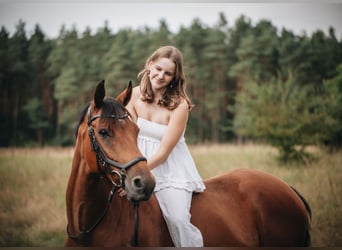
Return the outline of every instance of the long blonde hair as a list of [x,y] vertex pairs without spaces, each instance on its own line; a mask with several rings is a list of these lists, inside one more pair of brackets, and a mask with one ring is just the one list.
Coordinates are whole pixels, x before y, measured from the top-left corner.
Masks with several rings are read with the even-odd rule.
[[166,88],[166,90],[162,97],[162,99],[158,100],[158,104],[171,110],[176,109],[181,102],[184,98],[186,100],[190,110],[193,106],[192,103],[186,92],[186,81],[185,76],[183,70],[183,58],[182,54],[176,47],[172,46],[164,46],[157,49],[146,61],[145,66],[143,70],[139,72],[138,77],[139,82],[140,80],[140,89],[142,96],[142,100],[151,103],[154,101],[154,95],[152,89],[151,83],[149,79],[149,74],[150,72],[149,67],[150,63],[157,60],[161,58],[167,58],[175,63],[175,72],[174,77]]

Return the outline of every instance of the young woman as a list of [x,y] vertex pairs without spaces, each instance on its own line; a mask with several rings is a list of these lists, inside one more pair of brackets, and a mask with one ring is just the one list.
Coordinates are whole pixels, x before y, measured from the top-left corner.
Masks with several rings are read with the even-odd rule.
[[203,247],[203,239],[200,230],[190,223],[190,209],[193,192],[203,192],[205,187],[185,142],[184,135],[189,114],[192,104],[186,93],[186,86],[183,68],[183,60],[181,52],[174,46],[165,46],[157,49],[146,61],[144,69],[138,75],[140,85],[134,88],[131,100],[127,108],[140,129],[138,137],[138,147],[147,159],[147,163],[156,179],[155,195],[158,201],[169,230],[172,239],[176,247]]

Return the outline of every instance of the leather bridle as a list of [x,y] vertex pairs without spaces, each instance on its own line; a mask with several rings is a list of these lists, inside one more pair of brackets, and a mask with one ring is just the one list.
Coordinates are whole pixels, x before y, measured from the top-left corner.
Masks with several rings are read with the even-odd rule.
[[[119,187],[125,188],[125,181],[127,170],[136,164],[141,161],[148,161],[145,157],[141,156],[134,159],[124,164],[118,162],[109,158],[99,145],[96,139],[94,129],[92,126],[93,121],[98,118],[110,118],[119,120],[122,119],[127,119],[129,116],[127,112],[121,115],[109,115],[105,116],[100,114],[92,116],[91,113],[91,107],[90,105],[87,112],[88,122],[88,132],[90,140],[92,151],[96,153],[96,157],[98,168],[102,171],[103,168],[106,174],[113,175],[117,175],[119,178],[119,183],[117,183],[111,178],[106,175],[112,184],[112,188],[108,196],[108,200],[106,208],[102,214],[94,224],[90,228],[86,230],[82,230],[76,234],[71,234],[69,230],[69,226],[67,224],[67,232],[69,237],[73,239],[78,239],[80,236],[88,234],[92,232],[98,224],[102,221],[106,214],[114,194]],[[138,201],[134,201],[135,212],[134,231],[132,242],[131,241],[132,246],[137,246],[138,242],[138,230],[139,222],[138,211],[139,203]],[[112,168],[112,166],[119,169],[119,171]]]
[[[107,173],[114,175],[114,174],[118,175],[120,179],[120,183],[115,185],[124,188],[124,182],[126,175],[126,171],[137,163],[141,161],[146,161],[146,158],[142,156],[134,159],[130,161],[125,164],[120,164],[119,162],[109,159],[98,143],[95,136],[94,130],[91,124],[95,119],[100,118],[107,118],[118,119],[118,120],[122,119],[126,119],[129,117],[127,112],[122,115],[110,115],[106,116],[102,115],[97,115],[91,116],[91,108],[89,107],[87,112],[88,120],[88,132],[92,149],[96,153],[97,163],[102,165]],[[111,168],[110,165],[120,169],[120,172]]]

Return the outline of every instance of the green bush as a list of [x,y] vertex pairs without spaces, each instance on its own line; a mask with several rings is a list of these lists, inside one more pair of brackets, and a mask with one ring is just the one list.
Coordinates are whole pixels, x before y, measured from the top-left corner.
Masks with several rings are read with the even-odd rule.
[[233,126],[235,132],[243,136],[261,140],[279,149],[280,155],[280,160],[285,162],[293,160],[307,160],[309,156],[304,149],[309,145],[318,144],[326,138],[331,130],[337,123],[336,119],[327,110],[332,107],[331,98],[327,95],[316,95],[311,85],[302,86],[297,83],[295,78],[290,73],[285,81],[280,78],[268,83],[259,84],[254,82],[250,82],[245,85],[243,90],[237,95],[236,114]]

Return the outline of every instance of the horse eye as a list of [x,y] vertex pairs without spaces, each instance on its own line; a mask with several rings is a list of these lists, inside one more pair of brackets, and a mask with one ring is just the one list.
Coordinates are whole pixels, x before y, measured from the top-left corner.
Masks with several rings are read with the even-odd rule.
[[105,129],[100,129],[99,132],[98,132],[101,137],[105,137],[110,135],[109,134],[107,130]]

